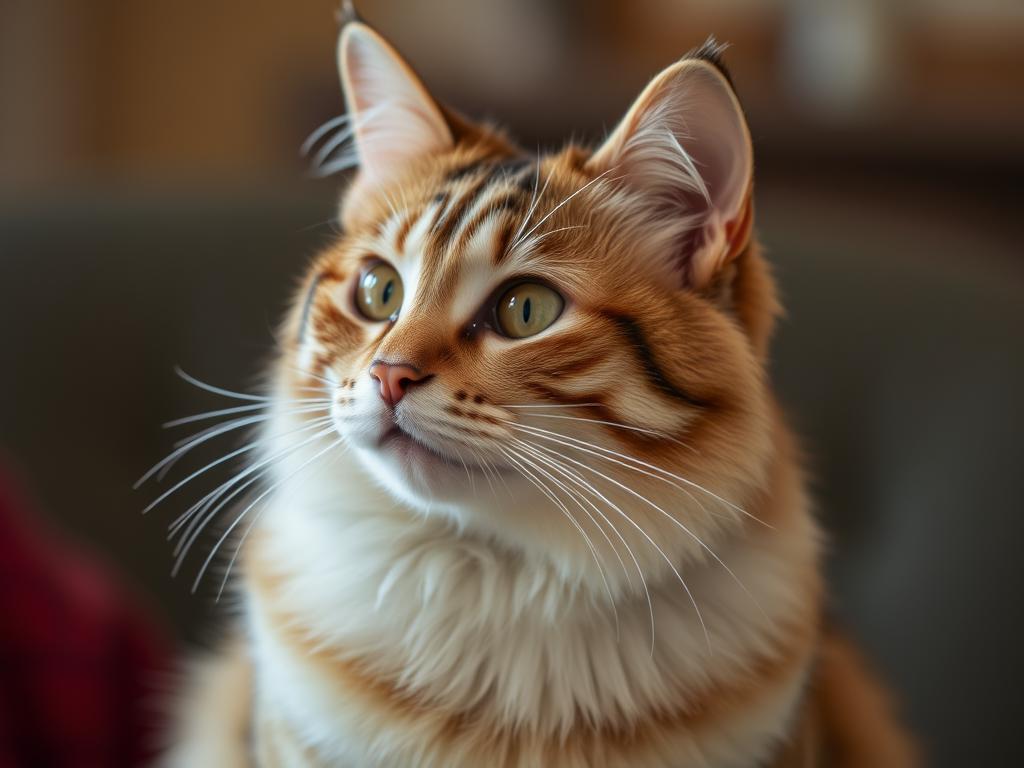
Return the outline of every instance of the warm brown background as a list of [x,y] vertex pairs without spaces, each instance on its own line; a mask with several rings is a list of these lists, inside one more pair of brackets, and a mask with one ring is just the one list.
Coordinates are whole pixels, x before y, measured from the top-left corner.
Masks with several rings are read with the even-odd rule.
[[[566,136],[601,137],[651,75],[711,34],[732,44],[726,56],[747,111],[755,143],[759,229],[777,270],[789,313],[774,351],[774,379],[813,459],[814,490],[833,541],[834,612],[852,626],[904,700],[936,766],[1024,764],[1019,726],[1024,660],[1020,653],[1024,475],[1020,467],[1024,414],[1024,251],[1020,234],[1024,187],[1024,2],[1004,0],[360,0],[362,15],[396,42],[442,99],[470,114],[506,122],[528,147],[552,145]],[[176,636],[193,641],[211,637],[202,616],[212,590],[189,595],[190,580],[212,539],[173,581],[164,526],[198,496],[186,494],[145,518],[137,513],[159,490],[131,491],[132,482],[189,430],[165,433],[158,424],[186,414],[234,404],[192,390],[172,375],[175,364],[219,385],[249,390],[273,346],[272,329],[305,262],[331,235],[330,219],[340,179],[309,179],[297,149],[308,132],[343,109],[334,62],[335,0],[0,0],[0,458],[15,469],[52,520],[129,582]]]
[[[807,165],[808,153],[844,164],[870,162],[883,171],[935,173],[1020,170],[1024,143],[1024,6],[1017,0],[857,0],[557,0],[363,0],[359,10],[397,42],[442,97],[473,113],[497,116],[529,141],[561,139],[568,129],[591,136],[612,124],[632,95],[651,74],[712,33],[733,45],[727,57],[750,113],[762,161],[775,172],[784,163]],[[295,149],[312,127],[341,110],[333,60],[336,0],[6,0],[0,7],[0,192],[21,195],[56,185],[96,180],[154,184],[183,180],[246,181],[291,178],[298,168]]]

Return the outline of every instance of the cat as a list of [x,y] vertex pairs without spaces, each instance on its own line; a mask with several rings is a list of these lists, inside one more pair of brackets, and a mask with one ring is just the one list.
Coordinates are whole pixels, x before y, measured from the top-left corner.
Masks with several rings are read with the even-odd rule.
[[236,535],[243,619],[226,649],[196,667],[167,762],[174,765],[465,767],[911,766],[917,751],[857,650],[825,620],[821,532],[811,513],[796,445],[773,398],[765,368],[778,303],[770,271],[753,237],[753,158],[749,130],[717,46],[712,41],[656,75],[601,146],[530,154],[494,127],[476,124],[439,105],[391,45],[358,19],[341,28],[339,62],[358,169],[340,204],[341,235],[315,259],[294,299],[268,397],[239,395],[267,408],[259,459],[201,509],[208,517],[267,471],[271,480],[227,527],[221,539]]

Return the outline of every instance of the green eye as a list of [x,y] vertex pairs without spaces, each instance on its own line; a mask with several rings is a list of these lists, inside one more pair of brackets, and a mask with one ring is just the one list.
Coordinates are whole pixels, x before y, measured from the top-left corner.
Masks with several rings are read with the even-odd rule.
[[403,299],[403,286],[399,274],[390,264],[378,263],[363,275],[357,289],[357,304],[361,313],[370,320],[379,321],[387,320],[397,313],[401,307]]
[[495,316],[498,328],[506,336],[517,339],[532,336],[546,329],[557,320],[564,306],[564,300],[559,294],[547,286],[537,283],[521,283],[507,290],[498,301],[495,311]]

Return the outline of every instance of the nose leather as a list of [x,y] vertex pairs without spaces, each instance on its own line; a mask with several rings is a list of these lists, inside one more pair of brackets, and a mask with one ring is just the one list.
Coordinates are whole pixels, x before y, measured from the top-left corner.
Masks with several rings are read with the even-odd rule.
[[369,375],[378,382],[380,395],[387,405],[394,407],[405,395],[409,387],[418,382],[423,381],[429,377],[413,366],[406,364],[393,364],[378,361],[372,364],[369,369]]

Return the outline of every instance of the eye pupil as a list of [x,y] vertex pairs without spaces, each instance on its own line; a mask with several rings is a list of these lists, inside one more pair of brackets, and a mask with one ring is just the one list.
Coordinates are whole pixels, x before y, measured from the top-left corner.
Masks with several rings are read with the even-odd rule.
[[544,284],[532,282],[521,282],[515,284],[502,295],[494,309],[494,318],[496,322],[496,329],[508,338],[521,339],[536,335],[551,326],[560,315],[564,307],[564,299],[555,291]]
[[370,320],[379,322],[394,318],[403,303],[403,287],[400,275],[390,264],[378,262],[365,273],[358,284],[356,302],[361,314]]

